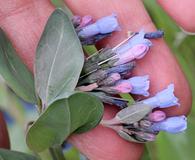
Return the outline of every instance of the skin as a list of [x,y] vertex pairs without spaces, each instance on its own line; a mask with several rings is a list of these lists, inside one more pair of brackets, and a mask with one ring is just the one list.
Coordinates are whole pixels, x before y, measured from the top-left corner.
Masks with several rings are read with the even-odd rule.
[[[11,40],[19,55],[29,68],[33,71],[33,61],[37,44],[49,15],[50,15],[54,8],[49,2],[48,0],[0,0],[0,27],[2,27]],[[163,40],[153,40],[154,46],[144,58],[138,61],[137,67],[134,71],[133,75],[142,75],[149,74],[151,81],[151,86],[150,93],[152,95],[164,88],[170,83],[175,83],[175,94],[180,100],[180,107],[172,107],[165,110],[169,116],[186,114],[190,111],[191,105],[191,92],[189,86],[181,69],[176,60]],[[143,28],[147,31],[154,31],[155,28],[141,1],[137,0],[120,0],[120,4],[118,0],[106,0],[102,1],[98,0],[94,1],[84,0],[66,0],[67,5],[73,12],[75,14],[83,15],[90,14],[96,19],[106,15],[109,15],[116,11],[122,31],[114,33],[112,37],[105,40],[97,45],[98,48],[104,47],[107,44],[114,46],[125,38],[127,30],[138,31]],[[83,153],[91,160],[137,160],[141,157],[143,150],[143,145],[128,142],[122,139],[112,130],[99,126],[91,131],[81,135],[75,135],[70,138],[70,141]],[[194,11],[185,10],[181,11],[184,18],[179,19],[179,16],[173,16],[180,13],[180,8],[172,6],[174,8],[166,7],[167,5],[161,1],[159,1],[170,15],[177,20],[177,21],[184,29],[188,30],[189,25],[189,21],[185,19],[188,15],[195,16]],[[113,117],[118,110],[114,107],[107,106],[109,107],[105,107],[105,113],[104,118],[109,119]],[[186,0],[185,2],[180,2],[185,9],[187,1],[194,3],[193,0]],[[191,26],[195,31],[195,25]]]

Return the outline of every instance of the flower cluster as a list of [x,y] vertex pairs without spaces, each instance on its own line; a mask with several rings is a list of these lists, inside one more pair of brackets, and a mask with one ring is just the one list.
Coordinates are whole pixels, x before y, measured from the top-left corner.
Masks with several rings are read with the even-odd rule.
[[[130,33],[129,37],[113,48],[104,48],[90,56],[86,58],[82,73],[77,86],[77,90],[88,92],[100,98],[102,102],[118,106],[123,110],[118,112],[114,118],[110,120],[102,120],[101,124],[105,126],[113,129],[123,138],[130,141],[139,142],[145,142],[154,140],[159,131],[164,131],[172,133],[177,133],[185,130],[187,125],[185,116],[166,117],[165,112],[152,109],[156,108],[165,108],[173,106],[179,106],[178,99],[174,94],[174,84],[170,84],[167,88],[157,93],[156,95],[137,102],[134,105],[128,106],[128,100],[121,98],[115,97],[116,94],[127,93],[148,97],[150,84],[149,77],[148,75],[137,76],[131,77],[130,74],[136,64],[135,60],[143,58],[148,52],[152,44],[151,39],[161,38],[164,34],[163,31],[159,30],[155,32],[146,32],[142,31]],[[86,16],[82,17],[78,16],[73,17],[72,21],[79,37],[83,45],[89,45],[94,44],[98,41],[112,34],[112,32],[120,30],[116,14],[113,14],[102,18],[96,21],[95,22],[91,16]]]
[[[139,142],[141,143],[149,141],[154,141],[156,136],[159,132],[160,131],[165,131],[171,133],[178,133],[184,131],[187,127],[187,120],[185,116],[183,115],[181,116],[167,117],[165,112],[158,110],[152,110],[157,107],[161,108],[165,108],[170,107],[176,105],[178,105],[177,98],[175,97],[173,92],[174,88],[173,84],[172,84],[162,91],[158,93],[153,97],[143,100],[132,105],[118,112],[114,118],[110,120],[102,120],[102,125],[113,129],[123,138],[130,141]],[[167,95],[166,96],[161,93],[167,93]],[[156,101],[151,101],[151,99],[156,99]]]
[[112,14],[112,15],[104,17],[94,22],[92,17],[88,15],[84,16],[85,17],[78,16],[74,16],[72,19],[73,24],[83,45],[88,45],[93,44],[102,39],[108,36],[114,31],[120,30],[119,24],[118,23],[116,14]]

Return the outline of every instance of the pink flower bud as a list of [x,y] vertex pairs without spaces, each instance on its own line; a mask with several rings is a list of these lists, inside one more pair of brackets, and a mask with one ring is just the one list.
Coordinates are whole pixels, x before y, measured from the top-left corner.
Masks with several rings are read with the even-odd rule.
[[93,23],[93,19],[92,16],[88,15],[87,15],[83,17],[82,17],[80,25],[77,27],[81,28],[84,27]]
[[115,58],[115,59],[119,59],[118,60],[114,65],[118,65],[126,63],[131,61],[135,59],[139,59],[143,57],[147,52],[149,50],[149,46],[148,46],[144,44],[140,44],[136,45],[130,49],[123,53],[117,53],[117,54]]
[[113,88],[118,91],[120,92],[118,93],[130,93],[131,89],[132,91],[132,86],[131,85],[128,81],[124,80],[122,80],[116,84]]
[[162,111],[158,110],[160,111],[155,111],[149,114],[148,118],[150,121],[157,122],[163,121],[166,117],[166,114]]
[[100,88],[97,88],[97,90],[100,90],[110,94],[114,94],[125,93],[130,93],[132,89],[132,87],[128,80],[120,80],[113,86],[105,86],[104,88],[104,86]]

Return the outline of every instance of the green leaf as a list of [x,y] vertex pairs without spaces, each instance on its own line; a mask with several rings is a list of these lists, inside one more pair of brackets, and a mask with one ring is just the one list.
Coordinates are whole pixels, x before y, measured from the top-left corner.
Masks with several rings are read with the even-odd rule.
[[50,147],[50,146],[57,145],[61,144],[64,140],[70,133],[70,113],[68,105],[68,101],[65,99],[61,100],[59,100],[55,102],[46,109],[46,110],[38,119],[29,129],[26,138],[27,144],[31,150],[33,150],[37,152],[40,152]]
[[77,93],[71,96],[70,96],[68,100],[70,109],[71,117],[71,132],[82,133],[87,131],[97,126],[101,119],[103,115],[104,106],[103,105],[101,101],[96,97],[90,94],[86,93]]
[[75,131],[79,132],[84,132],[95,127],[101,119],[103,114],[103,104],[96,97],[86,93],[75,93],[67,99],[58,100],[48,107],[46,110],[39,118],[30,128],[27,134],[27,138],[26,138],[29,148],[37,152],[40,152],[52,146],[62,144],[65,139],[72,133]]
[[84,57],[83,50],[77,35],[71,22],[67,15],[60,9],[56,9],[52,14],[49,19],[42,35],[37,49],[35,69],[35,79],[36,89],[38,94],[42,100],[44,105],[48,105],[55,101],[55,100],[65,98],[69,96],[74,90],[78,81],[82,68],[84,61]]
[[2,29],[0,29],[0,73],[3,77],[8,85],[15,93],[26,101],[33,103],[36,103],[37,100],[36,99],[34,87],[34,79],[32,74],[24,64],[18,56],[16,52],[8,38],[6,36]]
[[34,156],[24,153],[13,151],[2,149],[0,149],[0,160],[37,160],[39,159]]
[[136,104],[131,106],[123,109],[119,112],[116,114],[115,119],[119,120],[122,123],[128,124],[132,124],[140,120],[145,117],[148,113],[152,111],[152,107],[144,104],[139,103],[141,104],[136,103],[138,104]]

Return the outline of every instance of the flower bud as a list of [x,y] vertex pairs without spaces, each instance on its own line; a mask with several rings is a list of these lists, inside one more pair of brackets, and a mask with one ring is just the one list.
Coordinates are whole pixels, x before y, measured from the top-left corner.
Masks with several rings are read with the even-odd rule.
[[130,72],[135,66],[135,61],[130,62],[125,64],[123,64],[109,68],[108,71],[110,73],[115,73],[126,74]]
[[131,61],[135,59],[139,59],[143,57],[147,52],[149,50],[149,46],[148,46],[144,44],[140,44],[136,45],[130,49],[123,53],[117,53],[115,57],[113,58],[118,60],[114,63],[114,66],[122,64],[124,64]]
[[120,98],[110,96],[102,92],[89,92],[99,98],[101,101],[108,104],[117,106],[121,108],[122,109],[127,107],[128,105],[128,100],[127,100]]
[[145,34],[144,38],[151,39],[162,38],[164,36],[164,32],[162,30],[158,30],[154,32],[150,32],[146,33]]
[[87,92],[91,91],[97,88],[98,87],[97,83],[92,83],[92,84],[85,86],[80,86],[76,88],[76,89],[80,91]]
[[97,88],[97,90],[100,90],[110,94],[114,94],[125,93],[130,93],[130,92],[132,89],[132,87],[128,80],[121,80],[114,85],[114,86]]
[[163,108],[171,107],[172,106],[179,105],[178,100],[178,99],[179,98],[175,97],[174,92],[174,84],[170,84],[167,88],[162,91],[158,93],[153,97],[146,99],[140,102],[146,104],[147,104],[153,107],[154,108],[158,107]]
[[121,79],[121,77],[119,73],[114,73],[110,74],[107,78],[103,80],[98,83],[99,86],[109,86],[114,85],[117,81]]
[[126,52],[132,48],[133,47],[137,45],[145,45],[149,47],[152,45],[152,42],[144,37],[145,35],[145,33],[142,29],[140,32],[135,35],[131,38],[125,43],[116,48],[115,51],[116,53],[121,54]]
[[72,22],[74,26],[75,27],[79,26],[81,22],[81,16],[75,15],[74,17],[73,15]]
[[86,26],[92,24],[93,20],[92,16],[88,15],[87,15],[83,17],[82,18],[80,24],[78,27],[79,28],[85,27]]
[[158,110],[159,111],[155,111],[151,113],[150,113],[148,117],[149,121],[155,122],[159,122],[165,119],[166,117],[166,116],[165,112]]
[[177,116],[168,118],[163,121],[155,123],[151,126],[151,129],[154,131],[165,131],[171,133],[178,133],[183,131],[186,130],[187,126],[187,118],[183,115],[181,116]]
[[80,80],[78,85],[80,85],[94,83],[98,82],[104,79],[108,76],[108,72],[105,70],[100,70],[102,69],[98,70],[97,71],[92,73],[88,76],[85,78],[81,80]]
[[137,139],[140,140],[138,139],[142,139],[146,141],[154,141],[156,139],[156,135],[151,133],[143,132],[136,132],[135,134]]
[[149,128],[152,124],[150,121],[146,120],[141,120],[139,123],[140,127],[145,128]]
[[131,83],[132,87],[131,93],[134,94],[142,95],[145,96],[149,96],[149,91],[148,93],[149,85],[150,83],[148,79],[149,79],[149,76],[147,75],[145,76],[137,76],[129,79],[130,83]]
[[114,15],[104,17],[98,20],[94,23],[82,28],[80,32],[78,33],[79,37],[80,37],[84,38],[93,36],[97,34],[105,34],[110,33],[119,29],[119,25],[115,14],[112,14]]

